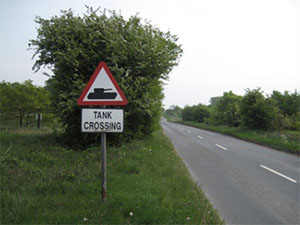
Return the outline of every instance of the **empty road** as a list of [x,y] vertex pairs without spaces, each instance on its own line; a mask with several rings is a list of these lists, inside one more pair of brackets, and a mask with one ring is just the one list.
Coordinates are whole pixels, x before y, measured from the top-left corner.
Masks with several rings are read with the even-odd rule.
[[162,124],[165,134],[169,137],[179,154],[183,159],[191,174],[196,181],[201,187],[213,205],[218,211],[227,224],[300,224],[299,189],[300,180],[299,157],[258,145],[220,134],[162,120]]

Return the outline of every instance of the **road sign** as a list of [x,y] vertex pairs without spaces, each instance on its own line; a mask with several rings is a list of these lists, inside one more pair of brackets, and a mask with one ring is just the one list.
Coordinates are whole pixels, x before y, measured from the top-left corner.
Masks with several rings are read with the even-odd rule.
[[124,129],[124,113],[122,109],[103,109],[83,108],[81,112],[81,131],[90,133],[101,132],[121,133]]
[[[100,109],[88,108],[82,108],[81,111],[81,132],[95,133],[100,132],[101,134],[102,164],[101,168],[102,180],[102,186],[101,195],[103,200],[106,201],[106,133],[109,132],[118,133],[123,132],[124,128],[124,111],[121,109],[108,109],[104,108]],[[78,100],[77,103],[82,106],[103,105],[101,106],[112,105],[124,105],[128,104],[128,101],[124,94],[117,83],[105,62],[100,62]]]
[[124,94],[117,83],[105,62],[100,62],[84,90],[78,100],[78,105],[127,105],[128,101]]

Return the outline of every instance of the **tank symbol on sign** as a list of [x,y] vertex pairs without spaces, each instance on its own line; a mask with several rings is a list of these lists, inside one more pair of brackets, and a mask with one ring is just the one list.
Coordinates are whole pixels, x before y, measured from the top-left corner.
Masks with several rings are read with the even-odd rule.
[[128,100],[120,88],[117,82],[114,78],[110,71],[105,62],[100,62],[97,67],[80,96],[77,102],[79,106],[96,106],[100,105],[105,106],[112,105],[119,106],[128,104]]
[[102,88],[94,88],[94,92],[89,93],[87,97],[89,99],[115,99],[117,95],[117,93],[115,92],[105,92],[108,91],[113,90],[110,88],[106,89]]

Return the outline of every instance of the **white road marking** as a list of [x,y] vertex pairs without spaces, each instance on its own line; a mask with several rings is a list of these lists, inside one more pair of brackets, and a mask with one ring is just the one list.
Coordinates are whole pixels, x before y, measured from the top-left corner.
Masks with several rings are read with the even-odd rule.
[[225,151],[229,150],[225,147],[218,144],[215,144],[215,146],[220,147],[218,148],[225,150]]
[[186,131],[190,134],[192,133],[188,130]]
[[297,183],[297,181],[293,179],[278,172],[263,165],[261,165],[259,166],[269,171],[282,177],[294,183]]
[[197,137],[201,139],[203,139],[203,137],[199,135]]

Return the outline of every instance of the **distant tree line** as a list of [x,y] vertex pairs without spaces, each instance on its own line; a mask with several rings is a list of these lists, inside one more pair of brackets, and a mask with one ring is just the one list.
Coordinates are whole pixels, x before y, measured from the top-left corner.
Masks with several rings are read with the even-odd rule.
[[181,109],[180,107],[175,105],[171,105],[164,113],[164,115],[171,119],[177,119],[181,118],[182,111],[182,107]]
[[[180,115],[183,121],[193,121],[201,123],[205,122],[206,123],[216,125],[224,125],[232,127],[237,127],[241,126],[246,128],[260,130],[269,130],[273,129],[284,130],[300,130],[300,93],[297,91],[291,93],[287,91],[283,92],[275,91],[270,95],[266,97],[261,89],[258,88],[253,90],[247,89],[244,96],[240,96],[235,94],[231,91],[223,93],[223,96],[211,98],[210,103],[208,106],[201,104],[190,106],[186,106],[180,110],[180,107],[176,106],[171,107],[178,112],[180,111]],[[168,109],[164,114],[175,114],[174,110]]]
[[[3,81],[0,84],[0,104],[1,124],[9,124],[8,121],[15,121],[17,117],[17,119],[20,127],[26,126],[32,122],[32,117],[35,118],[35,113],[45,113],[51,111],[50,106],[50,95],[48,91],[44,87],[40,87],[32,84],[32,80],[27,80],[22,83],[16,82],[12,83]],[[24,119],[26,122],[24,125]]]

